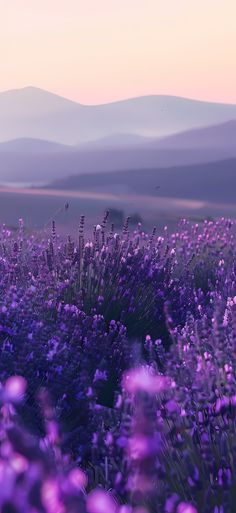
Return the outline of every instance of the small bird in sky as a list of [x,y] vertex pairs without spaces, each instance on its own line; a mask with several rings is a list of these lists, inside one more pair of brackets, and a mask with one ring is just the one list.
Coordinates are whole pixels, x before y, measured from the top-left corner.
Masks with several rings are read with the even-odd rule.
[[158,184],[155,188],[156,190],[160,189],[160,186]]

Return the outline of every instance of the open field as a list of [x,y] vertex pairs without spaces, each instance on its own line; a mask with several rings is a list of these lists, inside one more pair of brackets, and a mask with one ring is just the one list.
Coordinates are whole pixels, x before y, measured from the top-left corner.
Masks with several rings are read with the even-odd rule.
[[[179,219],[186,217],[191,220],[201,222],[207,217],[227,217],[236,218],[236,206],[232,203],[220,203],[180,198],[163,197],[158,195],[132,194],[117,189],[117,193],[96,191],[95,187],[93,191],[85,190],[63,190],[10,187],[0,187],[0,222],[15,227],[19,218],[23,218],[26,226],[31,229],[41,229],[50,226],[50,222],[54,217],[62,232],[77,234],[78,221],[81,214],[86,215],[86,229],[91,228],[102,216],[104,211],[108,208],[120,209],[126,215],[137,213],[141,216],[145,228],[149,229],[156,224],[161,230],[167,223],[171,230],[177,225]],[[64,212],[63,205],[69,201],[69,209]],[[121,229],[118,224],[117,229]]]

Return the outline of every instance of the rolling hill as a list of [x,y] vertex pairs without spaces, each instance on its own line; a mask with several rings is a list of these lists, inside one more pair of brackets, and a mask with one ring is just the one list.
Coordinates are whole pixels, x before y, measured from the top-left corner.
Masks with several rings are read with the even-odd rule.
[[158,204],[158,198],[164,197],[173,198],[181,198],[191,200],[197,200],[222,203],[235,203],[236,177],[236,159],[229,159],[216,162],[212,162],[185,166],[164,168],[149,169],[145,168],[136,170],[123,171],[119,171],[111,173],[102,173],[90,175],[82,175],[72,176],[66,179],[56,181],[49,185],[50,188],[59,190],[100,191],[104,191],[122,196],[123,193],[130,194],[155,196]]
[[221,124],[205,127],[203,127],[186,131],[166,137],[150,141],[150,146],[163,149],[189,149],[198,148],[202,149],[209,148],[221,148],[225,150],[235,151],[236,145],[236,119]]

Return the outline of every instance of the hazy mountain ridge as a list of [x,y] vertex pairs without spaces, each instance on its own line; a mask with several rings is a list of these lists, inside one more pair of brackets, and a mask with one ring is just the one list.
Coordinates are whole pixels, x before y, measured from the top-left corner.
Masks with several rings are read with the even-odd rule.
[[121,149],[129,147],[142,147],[158,141],[162,138],[151,137],[151,138],[147,136],[134,134],[125,133],[123,134],[115,134],[101,138],[90,141],[81,145],[76,146],[79,149],[86,150],[90,149],[92,150],[102,149],[102,150],[106,149],[110,150],[111,149],[116,149],[120,148]]
[[231,157],[236,157],[236,147],[233,155],[229,155],[229,151],[223,151],[217,148],[201,150],[197,149],[187,150],[132,149],[121,150],[73,151],[44,153],[42,154],[18,152],[0,152],[0,183],[9,182],[13,182],[48,183],[53,180],[66,177],[77,174],[98,174],[105,172],[113,174],[118,169],[121,171],[127,171],[140,168],[147,169],[167,168],[173,166],[183,166],[213,161],[217,161]]
[[47,140],[27,138],[18,138],[20,139],[15,139],[0,143],[0,153],[10,153],[15,152],[13,153],[30,154],[43,154],[63,152],[73,150],[73,147],[48,141]]
[[154,137],[168,135],[200,126],[205,126],[225,122],[236,118],[236,105],[204,102],[171,96],[146,96],[100,105],[90,106],[82,105],[49,92],[32,87],[0,93],[0,142],[21,138],[33,138],[46,140],[64,144],[78,144],[101,138],[118,134],[122,135],[128,133],[132,135]]
[[179,148],[185,149],[190,148],[210,148],[214,147],[219,148],[219,146],[226,149],[236,149],[236,119],[219,124],[198,128],[186,131],[156,140],[150,141],[150,145],[163,149],[172,148],[170,149]]
[[43,153],[69,152],[106,150],[129,149],[156,149],[160,150],[173,149],[183,150],[196,148],[203,149],[214,147],[229,150],[235,150],[236,146],[236,120],[232,120],[221,124],[193,129],[164,137],[149,137],[126,133],[122,134],[115,134],[79,145],[67,145],[41,139],[26,138],[22,138],[5,141],[0,143],[0,152]]

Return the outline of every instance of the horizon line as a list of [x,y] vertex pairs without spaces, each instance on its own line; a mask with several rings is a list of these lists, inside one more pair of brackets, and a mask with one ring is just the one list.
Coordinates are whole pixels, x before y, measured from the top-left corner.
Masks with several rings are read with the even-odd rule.
[[134,100],[142,98],[160,97],[173,98],[201,103],[219,104],[223,105],[234,106],[236,105],[236,103],[221,101],[202,99],[172,94],[161,93],[139,94],[141,95],[131,96],[125,97],[120,99],[112,100],[106,102],[96,103],[82,103],[74,99],[44,88],[32,85],[26,85],[26,86],[14,88],[10,89],[0,90],[0,95],[3,94],[10,93],[16,91],[22,91],[28,89],[32,89],[47,93],[75,104],[79,105],[83,107],[92,107],[108,105],[118,103]]

